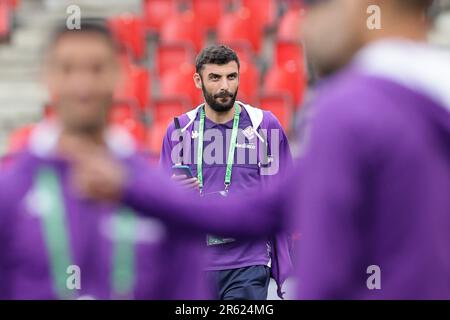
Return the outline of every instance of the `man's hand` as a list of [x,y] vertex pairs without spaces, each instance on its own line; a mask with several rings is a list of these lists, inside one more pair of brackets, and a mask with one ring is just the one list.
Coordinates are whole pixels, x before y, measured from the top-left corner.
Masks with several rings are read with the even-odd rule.
[[105,146],[97,145],[86,139],[72,137],[61,142],[59,151],[72,163],[72,179],[75,188],[82,196],[100,200],[116,201],[121,199],[123,190],[127,176],[126,170],[110,153]]
[[73,172],[73,179],[75,186],[81,194],[81,195],[100,200],[118,201],[122,198],[122,194],[125,183],[127,173],[120,163],[117,162],[110,156],[102,154],[96,154],[80,157],[75,165]]
[[187,178],[187,176],[185,175],[173,175],[172,174],[171,179],[184,189],[192,189],[199,190],[199,183],[198,179],[194,177],[192,178]]

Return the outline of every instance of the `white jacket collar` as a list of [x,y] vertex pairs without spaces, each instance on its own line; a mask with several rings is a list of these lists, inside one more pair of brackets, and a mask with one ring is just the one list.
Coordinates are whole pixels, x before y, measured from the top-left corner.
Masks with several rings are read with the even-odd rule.
[[402,85],[415,91],[427,95],[450,112],[450,52],[442,48],[432,46],[426,43],[422,43],[398,39],[390,39],[376,42],[361,50],[357,55],[354,61],[357,68],[367,74],[388,79]]
[[[263,118],[263,112],[261,109],[253,107],[249,104],[245,104],[239,101],[235,101],[244,108],[246,108],[245,109],[249,115],[254,131],[256,132],[258,127],[261,125]],[[190,121],[188,123],[183,129],[182,127],[182,132],[184,132],[195,120],[200,109],[204,104],[201,104],[192,110],[186,113]]]
[[[54,152],[61,132],[60,126],[54,121],[45,121],[38,124],[31,134],[29,144],[29,149],[31,153],[41,158],[46,158]],[[130,134],[123,129],[117,126],[110,126],[105,133],[105,141],[110,151],[119,158],[125,158],[130,156],[136,152],[136,147],[133,139]]]

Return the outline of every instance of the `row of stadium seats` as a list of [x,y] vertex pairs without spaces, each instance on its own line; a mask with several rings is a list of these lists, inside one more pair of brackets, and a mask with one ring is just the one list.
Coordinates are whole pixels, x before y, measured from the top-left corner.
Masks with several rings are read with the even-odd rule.
[[[181,7],[187,11],[186,17],[195,16],[195,24],[203,31],[218,29],[229,17],[227,9],[236,7],[238,3],[240,9],[235,15],[245,19],[251,18],[251,25],[258,29],[262,27],[269,26],[275,21],[277,10],[278,1],[274,0],[242,0],[238,1],[234,0],[144,0],[143,5],[144,19],[146,28],[151,31],[164,33],[168,23],[167,17],[176,16]],[[190,23],[187,17],[188,20],[180,23]]]
[[[124,47],[136,60],[140,61],[146,56],[146,33],[150,30],[157,31],[161,44],[183,44],[191,47],[196,53],[204,46],[208,30],[215,30],[217,42],[228,44],[237,44],[246,46],[257,54],[261,51],[265,27],[274,25],[276,19],[277,1],[271,0],[242,0],[241,5],[237,9],[230,11],[224,11],[226,0],[189,0],[192,4],[192,9],[173,9],[180,0],[144,0],[144,17],[126,14],[110,19],[110,25]],[[294,5],[280,18],[277,39],[285,41],[295,41],[298,33],[298,23],[301,19],[302,13],[302,8]]]

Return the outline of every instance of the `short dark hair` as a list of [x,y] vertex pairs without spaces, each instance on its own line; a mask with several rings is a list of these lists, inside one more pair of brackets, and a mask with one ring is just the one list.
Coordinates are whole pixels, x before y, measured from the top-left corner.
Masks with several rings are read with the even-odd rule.
[[56,25],[51,33],[49,44],[50,48],[54,46],[60,39],[67,35],[72,34],[95,34],[103,37],[106,41],[114,50],[118,50],[118,45],[115,37],[108,25],[108,23],[105,19],[101,18],[82,18],[80,22],[80,29],[72,29],[68,28],[65,20],[60,22]]
[[199,54],[196,59],[196,72],[200,73],[203,68],[204,64],[212,64],[223,65],[228,63],[232,61],[236,61],[239,70],[240,66],[240,62],[236,52],[229,47],[225,45],[212,45],[203,49]]

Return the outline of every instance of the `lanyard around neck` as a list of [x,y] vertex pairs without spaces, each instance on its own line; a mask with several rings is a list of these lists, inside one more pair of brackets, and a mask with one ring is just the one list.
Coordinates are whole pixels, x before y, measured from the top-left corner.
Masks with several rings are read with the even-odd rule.
[[[239,124],[240,115],[239,111],[239,107],[236,102],[234,106],[235,108],[234,117],[230,145],[227,161],[226,171],[224,185],[225,183],[225,191],[228,191],[231,183],[232,170],[236,145],[237,136]],[[203,190],[203,174],[202,172],[203,154],[204,134],[205,120],[206,117],[204,107],[200,107],[200,118],[198,143],[197,162],[197,177],[199,182],[200,194]]]
[[[68,276],[67,269],[70,265],[74,265],[66,218],[67,218],[62,188],[56,171],[51,168],[47,167],[39,170],[36,179],[36,186],[39,193],[44,193],[45,202],[41,214],[43,221],[43,230],[46,246],[48,251],[54,288],[59,299],[73,299],[77,296],[74,290],[68,288],[67,283]],[[135,218],[131,211],[123,208],[120,213],[114,217],[114,231],[118,236],[117,242],[114,246],[114,253],[111,278],[111,285],[115,296],[122,297],[130,295],[134,285],[135,273],[135,252],[132,239],[128,236],[134,233],[135,227]]]

